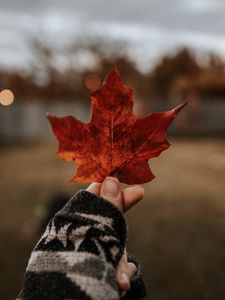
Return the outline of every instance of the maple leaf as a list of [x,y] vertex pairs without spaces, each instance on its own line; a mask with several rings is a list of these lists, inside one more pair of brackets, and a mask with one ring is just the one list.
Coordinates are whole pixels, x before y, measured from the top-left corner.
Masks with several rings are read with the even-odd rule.
[[139,184],[147,182],[154,178],[148,164],[148,160],[159,155],[163,151],[169,147],[170,145],[166,138],[166,130],[178,113],[186,104],[186,102],[170,111],[159,113],[152,113],[143,118],[136,117],[133,113],[133,97],[132,89],[124,84],[118,72],[114,69],[106,79],[101,88],[91,93],[92,107],[92,114],[90,123],[83,123],[72,116],[59,117],[48,115],[48,119],[51,123],[52,129],[59,142],[59,148],[57,154],[66,161],[72,161],[76,163],[78,167],[77,174],[69,181],[80,182],[102,182],[106,176],[115,176],[122,182],[129,184]]

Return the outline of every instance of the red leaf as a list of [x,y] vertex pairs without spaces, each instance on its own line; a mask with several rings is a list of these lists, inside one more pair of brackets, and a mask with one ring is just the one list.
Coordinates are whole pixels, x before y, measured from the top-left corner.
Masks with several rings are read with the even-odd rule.
[[183,104],[170,111],[159,113],[153,113],[141,119],[133,115],[133,104],[132,89],[123,84],[120,76],[117,71],[113,70],[108,76],[101,88],[91,94],[92,106],[92,115],[90,123],[83,123],[72,116],[58,117],[47,115],[54,133],[58,140],[59,144],[58,155],[62,158],[68,161],[74,161],[78,166],[77,174],[70,181],[89,182],[102,182],[106,176],[115,176],[122,182],[129,184],[135,184],[148,182],[154,178],[148,164],[149,159],[157,156],[170,145],[166,138],[166,130],[178,113],[186,104]]

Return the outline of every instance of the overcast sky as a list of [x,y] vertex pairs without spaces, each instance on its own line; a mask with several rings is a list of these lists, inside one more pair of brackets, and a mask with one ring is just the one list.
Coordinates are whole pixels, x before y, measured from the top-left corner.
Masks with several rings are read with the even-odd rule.
[[66,46],[80,34],[99,35],[127,40],[129,44],[129,51],[144,66],[148,62],[158,57],[163,53],[186,45],[198,50],[213,51],[225,57],[225,0],[101,0],[15,0],[0,0],[0,65],[10,67],[25,67],[31,55],[30,49],[27,45],[27,40],[29,35],[45,36],[52,44]]

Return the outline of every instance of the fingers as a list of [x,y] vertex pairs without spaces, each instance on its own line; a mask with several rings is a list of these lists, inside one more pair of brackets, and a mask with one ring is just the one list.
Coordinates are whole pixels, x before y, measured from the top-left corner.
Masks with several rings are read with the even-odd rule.
[[100,192],[100,189],[102,184],[100,183],[93,183],[91,184],[90,184],[86,190],[89,192],[90,192],[98,196],[99,196]]
[[120,183],[117,178],[113,177],[106,177],[101,186],[100,191],[100,196],[107,200],[117,207],[122,213],[123,211],[123,204],[122,191],[120,185]]
[[124,189],[123,191],[124,207],[124,212],[128,210],[143,198],[144,194],[144,189],[141,185],[137,185],[135,186],[129,187]]
[[[128,271],[129,281],[130,283],[132,279],[135,275],[137,271],[137,268],[135,264],[130,262],[129,261],[127,265],[128,267]],[[121,297],[125,296],[125,294],[126,294],[128,290],[123,289],[121,286],[121,285],[120,283],[121,293]]]
[[131,262],[127,262],[129,263],[126,265],[128,265],[128,269],[129,275],[130,280],[134,277],[137,271],[137,268],[135,264]]
[[119,286],[121,290],[125,291],[129,290],[130,286],[129,270],[128,269],[127,259],[126,248],[124,252],[124,253],[117,267],[117,281]]
[[[126,292],[130,289],[130,283],[133,277],[137,271],[137,268],[135,264],[130,262],[127,262],[127,255],[126,248],[124,252],[124,253],[117,267],[117,281],[121,291]],[[124,293],[123,294],[124,296]]]
[[133,186],[126,188],[122,191],[120,185],[120,183],[117,178],[113,177],[106,177],[103,183],[93,183],[87,188],[87,192],[88,191],[102,197],[110,202],[116,206],[121,212],[125,212],[128,210],[142,199],[144,195],[144,188],[140,185]]

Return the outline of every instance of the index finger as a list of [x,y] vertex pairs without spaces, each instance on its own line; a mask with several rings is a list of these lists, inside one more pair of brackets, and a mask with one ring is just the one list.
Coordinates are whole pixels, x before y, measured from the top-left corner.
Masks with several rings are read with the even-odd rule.
[[99,196],[102,183],[98,183],[94,182],[95,183],[91,183],[86,190],[87,191],[92,193],[98,196]]

